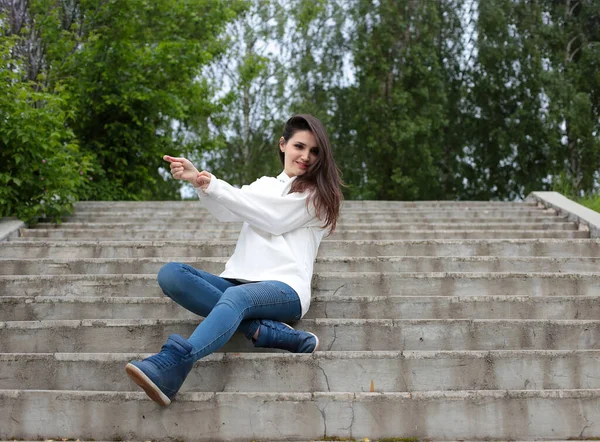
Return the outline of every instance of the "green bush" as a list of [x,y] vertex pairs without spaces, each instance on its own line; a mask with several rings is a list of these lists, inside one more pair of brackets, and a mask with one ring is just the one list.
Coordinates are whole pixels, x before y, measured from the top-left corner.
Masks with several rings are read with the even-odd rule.
[[588,197],[576,199],[576,202],[595,211],[600,213],[600,194],[598,195],[593,195]]
[[0,47],[0,132],[0,217],[15,216],[29,223],[35,223],[40,217],[55,222],[72,211],[72,205],[84,191],[85,183],[94,178],[88,174],[90,167],[90,159],[80,154],[78,145],[72,132],[65,126],[66,116],[64,103],[59,94],[51,94],[35,90],[33,84],[20,81],[19,66],[10,56],[14,39],[4,38]]
[[600,213],[600,194],[589,194],[583,197],[577,194],[572,185],[570,180],[567,178],[565,173],[561,173],[557,178],[553,185],[553,191],[559,192],[566,197],[582,205]]

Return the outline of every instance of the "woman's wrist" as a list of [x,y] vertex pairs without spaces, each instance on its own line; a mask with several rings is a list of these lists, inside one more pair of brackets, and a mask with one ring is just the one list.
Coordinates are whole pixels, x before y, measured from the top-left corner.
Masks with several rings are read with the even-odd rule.
[[190,180],[190,182],[196,190],[199,189],[200,189],[205,193],[210,184],[210,182],[205,182],[199,185],[198,184],[198,180]]
[[199,173],[197,169],[195,169],[194,173],[194,177],[190,179],[186,180],[195,188],[201,187],[197,185],[196,177],[197,177]]

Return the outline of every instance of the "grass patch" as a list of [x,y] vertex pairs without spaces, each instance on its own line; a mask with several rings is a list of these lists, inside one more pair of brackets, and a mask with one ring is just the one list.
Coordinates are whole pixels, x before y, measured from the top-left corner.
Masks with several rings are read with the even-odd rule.
[[347,438],[335,436],[330,436],[319,439],[324,441],[347,442],[363,442],[367,441],[372,442],[420,442],[419,438],[415,437],[398,437],[375,439],[357,439]]
[[580,204],[586,207],[599,213],[600,213],[600,195],[594,195],[589,197],[583,198],[576,198],[575,201]]
[[386,438],[378,439],[378,441],[376,442],[419,442],[419,439],[415,437],[410,437],[406,438]]
[[573,438],[569,438],[566,440],[572,441],[570,440],[577,441],[585,441],[596,440],[600,440],[600,437],[590,437],[588,438],[584,437],[578,438],[580,437],[575,437]]
[[577,195],[578,192],[574,189],[572,185],[565,175],[560,175],[552,186],[552,190],[559,193],[572,200],[590,209],[600,213],[600,193],[590,195],[583,197]]
[[334,441],[339,442],[337,441],[350,442],[358,442],[363,440],[361,439],[354,439],[336,436],[330,436],[326,437],[320,438],[320,440],[327,441]]

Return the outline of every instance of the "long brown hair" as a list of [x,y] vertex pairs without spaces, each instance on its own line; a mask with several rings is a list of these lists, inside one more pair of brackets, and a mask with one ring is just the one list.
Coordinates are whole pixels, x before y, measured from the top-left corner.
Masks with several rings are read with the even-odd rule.
[[[345,185],[342,180],[340,171],[333,158],[329,139],[324,126],[317,118],[307,114],[300,114],[292,117],[286,122],[282,135],[286,143],[298,131],[310,131],[314,136],[317,142],[318,152],[316,161],[310,165],[304,174],[298,176],[291,185],[290,193],[303,192],[308,189],[312,191],[306,205],[313,201],[317,217],[326,222],[322,228],[332,225],[329,235],[334,232],[340,212],[343,195],[341,189]],[[281,163],[285,168],[285,154],[278,148]]]

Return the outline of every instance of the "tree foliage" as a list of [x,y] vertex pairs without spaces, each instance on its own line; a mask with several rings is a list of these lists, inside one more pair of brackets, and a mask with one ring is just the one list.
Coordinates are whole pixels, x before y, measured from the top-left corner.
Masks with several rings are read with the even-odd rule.
[[73,203],[83,195],[87,182],[91,178],[88,174],[91,167],[90,157],[81,153],[76,137],[66,124],[68,117],[68,107],[60,95],[37,90],[34,83],[20,80],[18,72],[24,66],[11,58],[11,52],[15,46],[15,38],[7,38],[0,49],[0,83],[2,90],[0,97],[0,120],[2,125],[0,132],[0,216],[15,216],[27,221],[33,221],[42,214],[51,219],[59,219],[71,211]]
[[282,170],[276,152],[284,121],[295,113],[312,113],[326,124],[346,184],[345,196],[350,199],[520,199],[533,190],[568,188],[573,195],[591,195],[600,188],[600,5],[594,0],[485,0],[244,0],[155,0],[0,0],[2,14],[0,126],[0,170],[2,215],[13,214],[30,219],[43,215],[59,218],[76,199],[163,199],[176,197],[179,184],[161,172],[162,154],[182,155],[238,186]]
[[122,2],[116,0],[99,7],[91,20],[89,33],[81,50],[76,51],[61,73],[76,111],[70,123],[83,148],[95,155],[97,167],[96,179],[89,197],[95,199],[159,199],[173,197],[176,186],[172,180],[168,187],[157,172],[162,163],[163,153],[179,154],[188,151],[185,134],[206,126],[206,118],[217,110],[219,104],[212,101],[212,92],[203,78],[199,77],[200,67],[205,65],[224,49],[223,43],[218,37],[224,24],[233,17],[234,11],[223,2],[204,0],[181,2],[170,0],[151,1],[133,0]]
[[262,175],[280,172],[281,165],[277,157],[277,143],[283,123],[279,110],[285,106],[285,88],[288,68],[281,62],[275,46],[269,46],[269,42],[281,41],[285,35],[285,9],[274,0],[256,0],[227,27],[228,45],[227,53],[214,62],[206,72],[209,82],[216,88],[221,88],[223,96],[221,109],[211,116],[214,138],[219,144],[219,148],[206,155],[205,146],[199,146],[197,156],[201,164],[215,173],[218,177],[237,184],[245,184]]
[[370,154],[362,156],[366,178],[359,190],[369,199],[428,199],[437,197],[442,191],[438,166],[442,158],[443,132],[447,124],[446,110],[447,94],[438,41],[441,25],[438,3],[412,1],[402,2],[388,0],[380,2],[374,9],[368,1],[359,1],[355,10],[356,40],[353,48],[358,84],[351,88],[346,98],[359,112],[347,108],[349,118],[353,118],[353,127],[356,132],[354,146]]
[[532,191],[545,188],[561,176],[568,180],[575,193],[594,191],[594,173],[600,163],[598,96],[600,85],[597,67],[600,60],[598,25],[600,21],[600,9],[595,2],[580,1],[554,2],[550,1],[535,3],[497,0],[480,3],[478,26],[478,63],[471,74],[473,85],[468,97],[473,109],[470,120],[472,168],[465,168],[465,175],[469,180],[467,197],[484,199],[522,197]]
[[[46,116],[57,126],[62,126],[61,139],[68,135],[86,160],[90,175],[85,187],[76,194],[79,199],[162,199],[175,197],[179,185],[172,180],[165,180],[159,173],[164,153],[183,154],[190,148],[190,133],[200,136],[206,131],[208,117],[219,110],[220,103],[212,99],[214,92],[200,74],[201,68],[226,49],[221,30],[245,7],[243,2],[200,0],[177,1],[173,0],[134,0],[123,2],[116,0],[3,0],[2,7],[4,27],[2,45],[6,65],[15,87],[47,95],[33,98],[39,117],[40,146],[27,146],[37,158],[45,151],[54,151],[51,140],[59,138],[42,119]],[[14,160],[19,145],[9,139],[3,154]],[[35,176],[19,176],[21,182],[35,182]],[[75,163],[81,162],[77,155],[64,153]],[[8,115],[16,118],[15,110],[5,109]],[[2,132],[6,137],[7,127],[3,125]],[[17,165],[8,163],[7,170]],[[8,207],[6,213],[15,212]],[[49,159],[52,164],[60,162]]]

